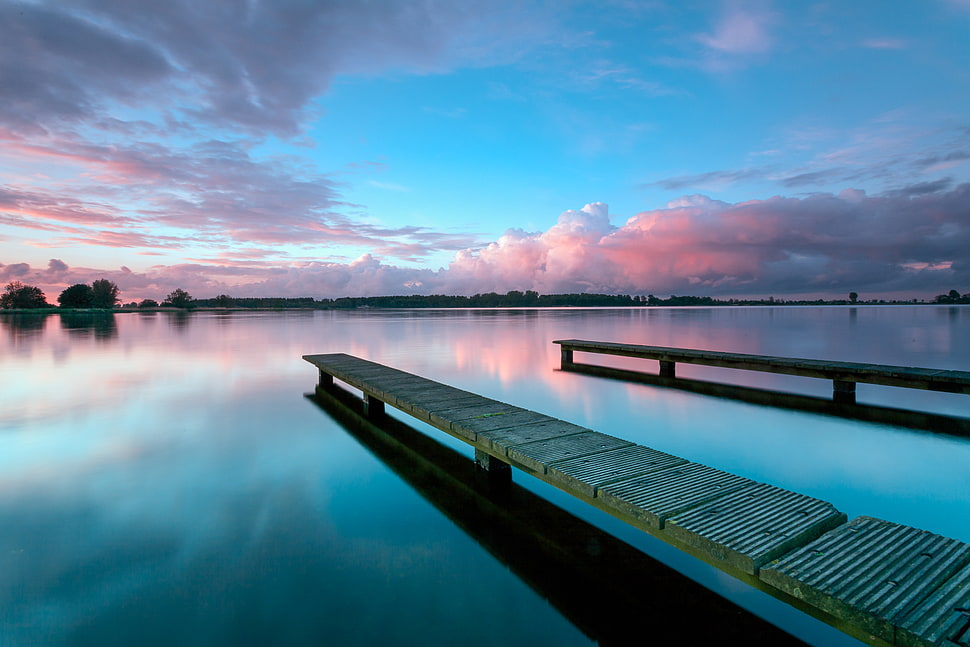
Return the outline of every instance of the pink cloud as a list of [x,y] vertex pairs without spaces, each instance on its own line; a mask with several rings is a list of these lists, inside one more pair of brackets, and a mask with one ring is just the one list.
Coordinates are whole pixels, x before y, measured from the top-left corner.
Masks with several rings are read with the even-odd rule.
[[178,286],[201,298],[227,292],[235,296],[300,296],[325,297],[447,293],[460,294],[534,289],[541,293],[596,292],[628,294],[775,295],[868,293],[931,297],[945,288],[970,284],[970,223],[966,216],[970,183],[946,191],[944,186],[905,189],[874,197],[856,190],[798,198],[776,198],[729,203],[698,195],[681,197],[662,208],[636,213],[619,226],[611,224],[606,204],[596,203],[562,213],[555,224],[540,232],[509,231],[491,244],[459,251],[447,268],[432,270],[392,265],[369,253],[347,263],[262,256],[256,247],[237,257],[220,256],[189,263],[154,266],[142,271],[74,268],[55,258],[42,270],[21,262],[0,266],[0,278],[39,285],[52,298],[69,284],[105,277],[121,286],[123,299],[160,298]]
[[[970,193],[970,185],[963,185],[949,192],[911,197],[906,193],[869,198],[851,190],[838,196],[823,194],[800,199],[778,197],[732,204],[697,196],[680,199],[662,209],[640,212],[617,228],[572,227],[575,212],[568,212],[547,232],[535,234],[511,233],[480,251],[459,253],[444,278],[453,288],[483,286],[495,291],[537,289],[541,292],[596,291],[619,293],[767,294],[840,293],[859,285],[885,292],[909,288],[936,289],[928,280],[970,280],[970,224],[965,217],[965,205]],[[917,272],[916,267],[948,272]]]
[[18,227],[65,235],[33,244],[51,247],[76,244],[182,250],[188,244],[261,246],[268,252],[283,245],[317,251],[322,246],[368,248],[386,257],[414,262],[440,250],[455,251],[476,243],[475,235],[443,234],[419,227],[384,227],[356,219],[342,212],[354,207],[340,200],[339,184],[326,174],[311,172],[293,160],[263,160],[252,157],[243,142],[206,141],[181,149],[154,143],[137,142],[109,145],[88,141],[75,135],[51,135],[28,147],[11,135],[6,153],[23,165],[42,164],[67,176],[69,180],[0,185],[0,222]]

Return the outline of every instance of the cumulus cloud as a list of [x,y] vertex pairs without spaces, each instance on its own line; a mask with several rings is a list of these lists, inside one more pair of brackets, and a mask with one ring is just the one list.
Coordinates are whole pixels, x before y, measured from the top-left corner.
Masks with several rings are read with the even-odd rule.
[[55,274],[59,274],[65,272],[69,269],[68,265],[62,261],[58,259],[50,259],[48,266],[48,272]]
[[596,292],[629,294],[760,295],[843,295],[851,291],[879,294],[929,297],[949,286],[970,284],[970,183],[948,189],[929,192],[930,186],[873,197],[852,188],[839,193],[730,203],[699,195],[684,196],[660,208],[637,213],[621,224],[611,224],[606,204],[596,203],[565,212],[544,232],[509,231],[485,247],[460,250],[447,267],[434,270],[395,266],[367,253],[351,262],[300,261],[282,265],[257,258],[224,262],[217,259],[151,268],[143,272],[69,267],[53,258],[47,269],[33,269],[24,262],[0,267],[0,276],[37,284],[50,293],[76,282],[88,282],[103,276],[118,283],[125,299],[163,296],[178,286],[200,297],[226,292],[238,296],[301,296],[324,297],[446,293],[468,295],[487,291],[536,290],[541,293]]
[[594,211],[605,216],[605,205],[564,214],[549,231],[534,234],[510,233],[480,251],[460,253],[442,278],[456,289],[484,284],[494,290],[537,289],[542,292],[601,291],[616,293],[763,294],[838,294],[850,290],[888,293],[903,290],[938,291],[939,283],[970,282],[970,211],[970,185],[962,185],[944,193],[942,185],[917,187],[873,198],[855,190],[799,198],[775,198],[734,203],[718,201],[702,195],[684,196],[659,209],[638,213],[619,227],[604,226],[601,218],[593,228],[579,214]]

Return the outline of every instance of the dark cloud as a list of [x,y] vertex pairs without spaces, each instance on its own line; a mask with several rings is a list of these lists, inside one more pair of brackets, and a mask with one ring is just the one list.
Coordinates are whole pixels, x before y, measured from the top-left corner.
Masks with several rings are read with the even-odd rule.
[[488,3],[458,3],[442,0],[422,2],[249,2],[168,0],[164,3],[133,0],[66,0],[47,3],[8,3],[0,6],[0,85],[3,89],[0,118],[8,127],[24,132],[44,130],[59,122],[100,121],[98,111],[114,102],[137,106],[140,98],[151,97],[154,108],[178,112],[193,120],[250,131],[292,135],[300,131],[310,100],[324,92],[337,72],[376,72],[399,66],[428,71],[439,68],[442,53],[451,43],[469,38],[468,30],[482,13],[491,10]]
[[31,270],[29,263],[16,263],[0,266],[0,279],[6,280],[13,279],[18,279],[27,276]]
[[957,165],[970,159],[970,152],[963,150],[958,150],[945,153],[930,155],[914,160],[911,166],[918,171],[923,172],[937,168],[949,168]]
[[940,192],[945,190],[953,184],[953,179],[949,177],[936,180],[917,183],[898,189],[887,192],[887,195],[894,197],[912,197]]
[[67,271],[69,268],[67,264],[62,261],[58,259],[50,259],[48,266],[48,271],[55,274]]
[[839,168],[832,168],[803,172],[785,177],[781,180],[782,185],[789,188],[799,187],[809,185],[815,185],[824,184],[845,179],[847,174],[845,169]]
[[746,168],[746,169],[714,171],[691,175],[686,175],[667,178],[657,181],[643,184],[642,187],[659,187],[667,190],[678,191],[703,187],[713,184],[727,184],[752,179],[763,179],[767,173],[766,169],[758,168]]
[[0,120],[13,129],[28,132],[42,131],[54,121],[72,122],[95,118],[97,107],[104,97],[118,101],[131,101],[143,89],[171,75],[172,71],[163,52],[142,40],[120,35],[92,21],[65,11],[58,4],[50,7],[33,3],[0,3],[0,86],[4,98],[0,103]]

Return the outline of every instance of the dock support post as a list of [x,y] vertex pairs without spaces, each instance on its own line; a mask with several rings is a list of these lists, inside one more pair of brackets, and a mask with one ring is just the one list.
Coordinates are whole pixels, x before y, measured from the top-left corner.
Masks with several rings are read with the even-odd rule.
[[385,415],[385,403],[371,395],[365,393],[363,397],[364,409],[364,414],[369,418],[376,418]]
[[561,350],[561,368],[565,368],[567,364],[573,364],[573,350],[562,347]]
[[856,404],[856,383],[851,381],[833,380],[833,398],[834,402],[852,404]]
[[325,388],[333,385],[334,383],[333,376],[330,374],[320,369],[319,374],[319,386]]
[[511,483],[511,465],[495,457],[480,449],[475,448],[475,461],[479,471],[487,476],[490,485],[503,485]]
[[660,360],[660,377],[675,378],[675,362],[666,360]]

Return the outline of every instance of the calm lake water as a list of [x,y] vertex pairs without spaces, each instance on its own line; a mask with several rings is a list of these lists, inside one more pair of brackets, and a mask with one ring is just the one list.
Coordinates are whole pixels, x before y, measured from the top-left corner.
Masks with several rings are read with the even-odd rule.
[[[592,644],[577,625],[308,399],[318,377],[302,354],[333,352],[353,354],[755,479],[828,500],[851,517],[868,514],[970,542],[970,440],[769,407],[558,371],[558,339],[575,338],[801,357],[968,370],[970,366],[970,306],[818,307],[389,311],[317,312],[0,316],[0,645],[429,645]],[[850,638],[519,472],[514,481],[814,644],[854,644]],[[970,417],[970,397],[859,385],[859,401]],[[830,382],[684,367],[677,374],[829,396]],[[393,410],[394,415],[471,457],[468,447]],[[599,357],[596,362],[648,369],[649,363]]]

